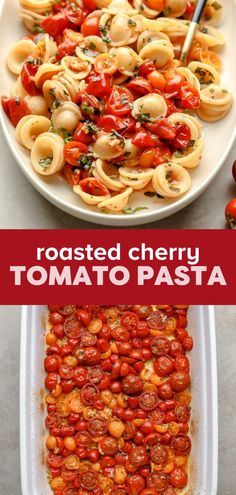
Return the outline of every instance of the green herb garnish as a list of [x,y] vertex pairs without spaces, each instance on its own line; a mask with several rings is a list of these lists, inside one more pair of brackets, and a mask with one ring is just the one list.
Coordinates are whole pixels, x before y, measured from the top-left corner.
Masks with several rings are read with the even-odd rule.
[[44,158],[43,158],[38,161],[40,162],[38,162],[41,167],[45,169],[49,167],[50,167],[51,163],[52,163],[53,157],[49,157],[51,156]]

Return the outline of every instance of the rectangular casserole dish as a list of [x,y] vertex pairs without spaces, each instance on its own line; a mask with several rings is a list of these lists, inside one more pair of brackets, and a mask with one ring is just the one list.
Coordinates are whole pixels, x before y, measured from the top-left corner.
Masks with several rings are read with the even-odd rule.
[[[188,488],[181,492],[186,495],[217,495],[218,449],[218,415],[217,382],[216,347],[214,308],[209,306],[191,306],[189,313],[189,325],[190,333],[194,339],[194,346],[190,356],[192,387],[192,412],[190,432],[192,440],[192,450],[190,458]],[[44,369],[43,365],[45,353],[44,330],[47,318],[47,306],[23,306],[22,311],[21,334],[20,387],[20,427],[22,495],[52,495],[53,493],[48,485],[45,461],[44,442],[44,436],[45,432],[43,403],[44,391]]]

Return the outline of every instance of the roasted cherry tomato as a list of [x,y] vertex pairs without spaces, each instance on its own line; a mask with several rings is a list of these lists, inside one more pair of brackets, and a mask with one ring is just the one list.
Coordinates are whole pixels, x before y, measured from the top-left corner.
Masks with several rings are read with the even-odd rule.
[[96,57],[94,67],[95,71],[100,74],[104,73],[110,75],[114,75],[118,68],[118,62],[116,58],[111,56],[107,53],[102,53]]
[[29,95],[33,96],[38,95],[41,93],[39,89],[36,86],[34,81],[34,77],[37,72],[40,65],[39,60],[32,57],[28,57],[23,64],[21,72],[21,81],[24,88],[27,92]]
[[200,100],[199,91],[192,85],[186,82],[181,83],[180,94],[180,104],[181,108],[190,109],[199,108],[200,104]]
[[[86,92],[99,98],[102,98],[110,94],[112,86],[111,85],[111,77],[106,73],[102,73],[98,74],[94,72],[89,75],[88,82],[86,89]],[[107,113],[111,113],[113,112],[109,112]]]
[[13,125],[16,127],[19,121],[25,116],[30,114],[29,108],[27,103],[24,98],[16,97],[11,97],[9,98],[4,96],[1,100],[3,109],[7,115],[10,119]]
[[136,146],[140,148],[146,148],[153,147],[155,144],[155,142],[150,133],[144,130],[141,130],[137,132],[135,136],[132,140],[132,143]]
[[98,179],[91,177],[84,179],[80,182],[80,186],[83,191],[89,194],[96,196],[102,196],[107,195],[110,193],[109,192],[105,185]]
[[225,215],[227,222],[230,227],[230,228],[235,229],[236,227],[236,198],[233,198],[227,205],[225,211]]
[[81,32],[85,37],[94,35],[96,36],[100,36],[100,31],[99,27],[100,15],[97,13],[99,12],[90,12],[92,13],[88,15],[84,21],[81,26]]
[[191,139],[191,135],[190,130],[188,126],[184,124],[178,124],[175,128],[175,137],[171,144],[172,147],[177,150],[181,150],[185,149],[189,146]]
[[88,147],[84,144],[76,141],[72,141],[65,144],[64,149],[64,155],[66,162],[67,162],[71,165],[75,166],[79,164],[79,159],[82,155],[87,153],[88,151]]
[[133,102],[133,97],[130,91],[127,89],[123,87],[117,86],[113,86],[110,96],[105,100],[105,109],[106,113],[120,116],[128,114],[131,112],[131,105]]
[[147,82],[147,79],[140,77],[133,79],[129,82],[127,83],[126,87],[132,91],[133,91],[139,94],[144,95],[152,92],[152,86],[148,80]]

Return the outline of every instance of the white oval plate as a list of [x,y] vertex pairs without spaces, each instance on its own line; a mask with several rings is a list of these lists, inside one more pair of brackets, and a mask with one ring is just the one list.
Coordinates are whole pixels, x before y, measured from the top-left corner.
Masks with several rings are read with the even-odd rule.
[[[204,124],[204,148],[203,157],[199,167],[191,172],[192,184],[190,191],[179,199],[175,200],[161,200],[147,197],[142,193],[134,193],[129,205],[134,209],[138,207],[144,207],[148,208],[131,215],[119,214],[113,215],[101,213],[96,208],[88,206],[81,201],[78,195],[74,194],[71,188],[62,178],[55,176],[47,179],[37,175],[32,168],[29,157],[29,153],[20,146],[15,140],[14,129],[1,109],[0,118],[8,144],[22,171],[34,187],[47,199],[59,208],[76,217],[86,221],[109,226],[133,226],[147,223],[162,219],[175,213],[189,204],[201,194],[208,186],[222,166],[232,146],[236,133],[236,100],[226,119],[213,124]],[[0,42],[1,50],[0,71],[1,75],[0,84],[0,95],[9,95],[12,78],[5,65],[5,58],[10,48],[25,32],[19,17],[18,0],[1,0],[0,23]],[[225,37],[226,44],[222,53],[224,68],[222,81],[236,94],[236,72],[235,57],[236,35],[235,23],[236,19],[236,5],[234,0],[224,0],[224,17],[220,28]]]

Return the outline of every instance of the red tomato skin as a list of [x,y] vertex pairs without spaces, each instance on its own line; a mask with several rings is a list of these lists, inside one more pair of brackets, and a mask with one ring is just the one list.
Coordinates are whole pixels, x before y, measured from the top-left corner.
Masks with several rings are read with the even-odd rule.
[[110,94],[111,90],[111,78],[109,75],[105,74],[93,74],[92,76],[90,75],[88,84],[86,88],[86,93],[90,94],[99,98],[102,98]]
[[88,15],[84,21],[81,26],[81,32],[84,36],[88,36],[93,35],[100,36],[100,32],[99,25],[100,17],[94,13],[95,14],[91,13],[92,14]]
[[156,70],[156,67],[154,63],[150,61],[147,60],[141,64],[140,65],[138,69],[138,75],[141,77],[145,77],[149,74],[155,70]]
[[24,63],[21,72],[21,81],[24,88],[27,92],[29,94],[32,96],[39,95],[40,91],[36,86],[33,80],[33,78],[35,75],[39,67],[39,65],[40,64],[28,62],[31,60],[33,61],[32,57],[29,57]]
[[53,16],[49,16],[45,18],[41,24],[41,27],[49,34],[54,37],[58,36],[60,33],[61,35],[65,28],[68,28],[69,24],[68,19],[65,13],[66,12],[59,12]]
[[183,108],[188,109],[192,109],[199,108],[200,104],[200,97],[198,91],[195,87],[190,84],[186,82],[183,82],[181,86],[180,93],[180,106]]
[[121,116],[126,115],[131,113],[131,107],[130,105],[133,101],[133,97],[131,93],[128,89],[119,87],[120,86],[113,86],[112,90],[109,96],[109,98],[106,98],[105,103],[105,109],[106,113]]
[[91,144],[93,142],[92,135],[89,133],[85,133],[85,131],[83,129],[83,124],[80,123],[75,131],[74,135],[73,136],[73,140],[84,144],[87,145]]
[[74,54],[77,44],[78,43],[71,41],[73,40],[66,39],[66,40],[59,44],[58,46],[58,50],[56,58],[57,58],[57,61],[61,60],[64,56],[70,55],[70,56]]
[[139,94],[144,95],[145,95],[152,92],[153,89],[151,84],[144,78],[142,77],[131,80],[126,86],[127,88]]
[[148,132],[144,130],[140,130],[135,136],[132,140],[132,143],[140,148],[144,149],[149,147],[153,147],[155,144],[155,143],[152,137]]
[[29,108],[27,103],[26,103],[25,99],[18,97],[12,97],[10,98],[6,97],[2,97],[1,101],[3,109],[7,115],[10,119],[13,125],[16,127],[18,123],[21,119],[23,117],[30,114]]
[[236,198],[234,198],[228,203],[225,209],[225,217],[227,222],[230,227],[230,228],[235,229],[236,227]]

